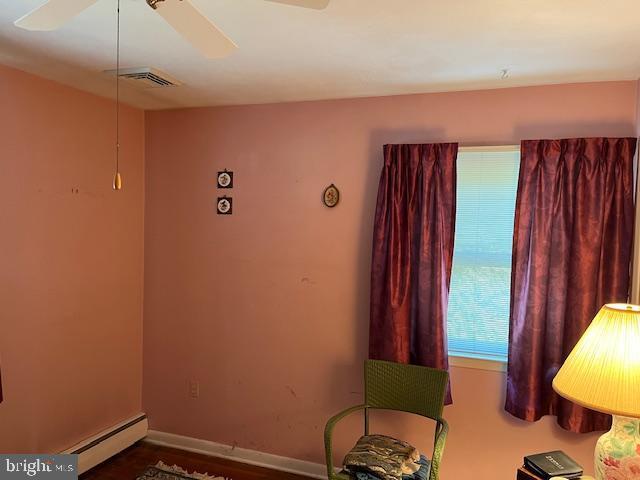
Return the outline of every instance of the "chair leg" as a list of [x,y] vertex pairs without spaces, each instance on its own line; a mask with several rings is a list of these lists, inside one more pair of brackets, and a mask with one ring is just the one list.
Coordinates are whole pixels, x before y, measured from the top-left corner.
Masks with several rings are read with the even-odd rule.
[[369,435],[369,410],[370,409],[366,408],[364,410],[364,433],[365,435]]

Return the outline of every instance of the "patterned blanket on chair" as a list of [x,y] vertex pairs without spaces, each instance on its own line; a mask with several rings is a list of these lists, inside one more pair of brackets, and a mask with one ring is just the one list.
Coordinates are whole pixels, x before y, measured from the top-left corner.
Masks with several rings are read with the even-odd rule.
[[424,480],[428,477],[430,463],[426,457],[420,455],[417,449],[406,442],[384,435],[368,435],[360,438],[354,447],[346,456],[343,463],[346,471],[358,480],[406,480],[411,479]]

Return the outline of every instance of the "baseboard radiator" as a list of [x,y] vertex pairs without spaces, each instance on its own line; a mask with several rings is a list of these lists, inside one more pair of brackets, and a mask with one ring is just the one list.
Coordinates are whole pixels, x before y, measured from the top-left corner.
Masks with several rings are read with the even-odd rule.
[[137,441],[143,438],[147,435],[148,427],[148,422],[145,414],[140,414],[136,416],[119,423],[77,444],[61,453],[78,455],[78,473],[81,474],[120,452],[132,445]]

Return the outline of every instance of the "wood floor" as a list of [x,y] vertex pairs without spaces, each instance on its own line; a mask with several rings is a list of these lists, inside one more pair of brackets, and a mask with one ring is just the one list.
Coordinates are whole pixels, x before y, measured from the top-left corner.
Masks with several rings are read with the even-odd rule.
[[159,460],[170,465],[176,464],[190,472],[194,471],[226,477],[232,480],[307,480],[310,478],[301,476],[238,463],[227,460],[171,448],[155,445],[141,441],[109,460],[80,476],[80,480],[133,480],[144,471],[147,466],[156,464]]

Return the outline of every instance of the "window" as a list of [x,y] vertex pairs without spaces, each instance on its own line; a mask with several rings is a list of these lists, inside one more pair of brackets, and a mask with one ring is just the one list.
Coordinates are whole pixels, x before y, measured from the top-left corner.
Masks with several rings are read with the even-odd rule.
[[505,361],[507,356],[510,296],[511,260],[515,204],[519,167],[519,149],[515,147],[460,148],[457,160],[457,204],[455,240],[448,312],[449,355]]

